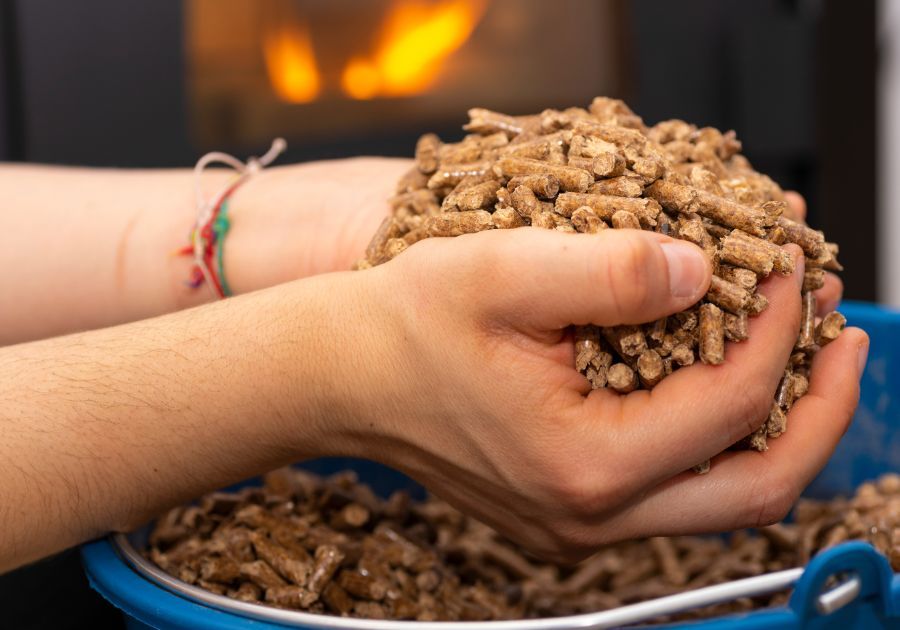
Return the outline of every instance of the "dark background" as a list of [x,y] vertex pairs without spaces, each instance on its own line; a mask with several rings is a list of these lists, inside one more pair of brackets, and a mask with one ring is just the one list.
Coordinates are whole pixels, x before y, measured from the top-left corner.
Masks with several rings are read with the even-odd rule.
[[[840,242],[847,298],[876,300],[875,199],[875,80],[876,74],[875,7],[874,1],[808,0],[609,0],[616,5],[622,31],[618,94],[650,123],[675,116],[702,125],[736,129],[753,164],[787,188],[799,190],[810,203],[810,222]],[[0,0],[0,160],[112,166],[191,166],[201,151],[192,145],[187,127],[182,5],[174,0],[78,0]],[[25,628],[117,627],[119,615],[88,588],[74,551],[0,577],[0,605],[6,627]],[[398,133],[365,135],[314,145],[293,141],[288,161],[352,155],[363,153],[408,156],[421,128]],[[233,148],[242,154],[259,148]],[[439,130],[452,137],[455,130]]]

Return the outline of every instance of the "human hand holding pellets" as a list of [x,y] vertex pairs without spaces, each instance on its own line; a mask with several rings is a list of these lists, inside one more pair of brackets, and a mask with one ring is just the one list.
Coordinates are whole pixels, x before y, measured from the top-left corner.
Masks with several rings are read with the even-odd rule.
[[[597,98],[589,111],[576,108],[517,118],[474,109],[467,129],[474,132],[460,143],[445,145],[426,135],[417,146],[417,166],[400,181],[393,208],[358,267],[362,269],[397,259],[377,272],[396,279],[391,292],[403,309],[403,342],[417,349],[412,371],[429,397],[416,414],[422,420],[399,439],[417,453],[400,465],[454,503],[528,546],[551,555],[586,553],[601,543],[633,536],[722,530],[778,520],[825,462],[853,413],[864,358],[865,334],[856,329],[842,335],[843,317],[829,313],[817,324],[814,291],[831,307],[839,287],[824,271],[838,268],[834,247],[802,223],[802,208],[739,156],[734,136],[673,121],[648,129],[620,102]],[[712,481],[680,473],[693,467],[705,473],[709,459],[722,452]],[[449,424],[463,430],[433,444],[433,426]],[[768,445],[766,438],[780,436],[789,420],[796,435]],[[727,451],[742,441],[765,455]],[[452,349],[435,343],[434,336],[452,340]],[[526,515],[543,514],[540,524]]]
[[[725,530],[779,520],[826,461],[849,422],[858,394],[858,354],[865,333],[851,328],[814,357],[809,392],[788,414],[792,428],[764,453],[732,451],[717,456],[763,424],[795,343],[800,320],[803,258],[791,248],[795,271],[788,277],[774,275],[760,284],[770,306],[749,324],[749,340],[729,349],[727,360],[717,367],[699,364],[673,373],[651,390],[620,395],[609,389],[594,389],[572,368],[575,357],[568,323],[633,323],[679,311],[705,293],[709,272],[702,254],[691,245],[644,231],[608,231],[596,236],[541,230],[494,230],[461,238],[424,240],[389,264],[360,274],[392,298],[369,313],[373,321],[392,320],[390,337],[360,348],[371,364],[393,366],[369,387],[358,379],[353,386],[360,403],[359,426],[380,421],[380,441],[367,434],[352,453],[377,458],[412,475],[442,497],[541,555],[572,560],[588,554],[606,542],[642,536]],[[694,291],[674,296],[671,281],[691,277]],[[715,456],[710,476],[682,471]],[[667,260],[682,258],[683,275],[674,276]]]

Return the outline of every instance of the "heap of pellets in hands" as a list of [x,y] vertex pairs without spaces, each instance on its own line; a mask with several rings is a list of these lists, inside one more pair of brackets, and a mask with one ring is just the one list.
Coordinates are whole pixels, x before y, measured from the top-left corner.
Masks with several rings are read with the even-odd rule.
[[[808,227],[785,202],[783,191],[768,177],[755,171],[742,155],[735,134],[671,119],[649,127],[621,101],[598,96],[587,109],[546,110],[538,115],[510,116],[479,108],[469,110],[468,135],[458,143],[443,143],[435,134],[422,135],[415,148],[415,166],[400,180],[391,202],[392,214],[381,224],[357,270],[387,262],[420,240],[431,237],[450,237],[487,230],[529,226],[566,232],[596,233],[608,229],[645,229],[692,242],[705,252],[715,270],[708,293],[698,304],[680,313],[647,324],[609,327],[581,326],[575,328],[576,366],[594,388],[609,388],[624,394],[640,388],[651,388],[673,372],[698,360],[713,365],[724,362],[726,341],[740,342],[748,339],[748,319],[765,310],[768,300],[756,290],[760,281],[771,273],[791,274],[795,263],[782,244],[795,243],[804,251],[806,266],[802,292],[802,326],[766,421],[745,442],[751,448],[765,451],[767,440],[784,433],[790,405],[807,392],[810,361],[817,350],[838,336],[846,323],[842,314],[833,311],[817,322],[815,291],[823,286],[826,270],[840,271],[835,244],[826,242],[823,234]],[[699,472],[708,471],[708,461],[694,468]]]
[[[324,614],[382,619],[481,620],[549,617],[599,611],[675,593],[806,564],[816,552],[850,539],[868,541],[889,558],[894,571],[900,570],[900,475],[886,475],[876,482],[861,485],[853,498],[825,502],[802,500],[795,509],[795,522],[733,533],[728,540],[718,537],[655,538],[610,545],[573,568],[542,562],[487,527],[434,498],[416,503],[400,490],[383,501],[349,472],[324,479],[299,471],[283,469],[267,475],[264,487],[208,495],[194,505],[175,508],[159,519],[149,539],[147,557],[168,573],[186,582],[241,601]],[[679,619],[708,617],[786,603],[788,592],[712,606],[680,615]]]

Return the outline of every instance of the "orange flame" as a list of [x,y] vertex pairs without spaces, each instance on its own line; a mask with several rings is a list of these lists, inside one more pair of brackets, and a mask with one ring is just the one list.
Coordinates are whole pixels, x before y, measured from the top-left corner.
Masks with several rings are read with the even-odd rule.
[[466,42],[477,25],[485,9],[486,0],[441,0],[429,3],[418,0],[394,0],[379,30],[378,44],[371,58],[355,57],[348,62],[342,74],[341,85],[347,95],[356,99],[367,99],[376,96],[405,96],[420,93],[429,87],[438,76],[443,61]]
[[282,27],[267,34],[264,39],[264,55],[269,79],[279,98],[290,103],[307,103],[316,99],[321,90],[321,81],[311,40],[308,29],[304,24],[295,24]]

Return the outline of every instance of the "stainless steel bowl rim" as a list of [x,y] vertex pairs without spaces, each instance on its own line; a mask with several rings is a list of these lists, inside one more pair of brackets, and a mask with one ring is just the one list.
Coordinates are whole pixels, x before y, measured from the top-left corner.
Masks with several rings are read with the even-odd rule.
[[125,562],[146,579],[171,593],[206,606],[243,617],[291,626],[327,629],[366,630],[391,630],[399,628],[410,630],[561,630],[613,628],[647,621],[663,616],[746,597],[754,597],[790,589],[804,573],[802,568],[789,569],[693,590],[600,612],[550,618],[476,622],[431,622],[363,619],[317,614],[287,610],[235,600],[186,583],[170,575],[140,554],[125,534],[115,534],[110,537],[113,547]]

